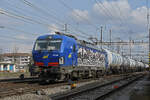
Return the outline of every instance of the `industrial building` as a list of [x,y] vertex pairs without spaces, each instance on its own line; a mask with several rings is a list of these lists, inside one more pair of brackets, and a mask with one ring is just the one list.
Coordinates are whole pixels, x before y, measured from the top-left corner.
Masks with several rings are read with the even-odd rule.
[[26,71],[24,70],[29,69],[27,68],[31,58],[31,54],[27,53],[3,53],[5,54],[1,54],[0,70],[1,71],[16,72],[21,71]]
[[26,53],[6,53],[2,54],[3,59],[2,57],[3,61],[7,61],[6,62],[8,61],[16,63],[16,64],[21,66],[28,65],[30,61],[31,55],[32,54]]
[[17,72],[16,65],[14,63],[8,62],[0,62],[0,72]]

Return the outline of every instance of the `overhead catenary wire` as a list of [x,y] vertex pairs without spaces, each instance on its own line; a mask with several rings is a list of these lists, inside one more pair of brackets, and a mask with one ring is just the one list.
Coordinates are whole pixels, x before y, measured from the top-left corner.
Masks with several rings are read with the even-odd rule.
[[[102,3],[103,2],[99,0],[98,2],[98,0],[94,0],[99,7],[103,9],[100,10],[103,10],[104,13],[108,19],[110,19],[111,22],[114,23],[113,16],[107,7],[104,7],[106,6]],[[119,21],[120,25],[123,24],[123,23]],[[121,29],[123,32],[127,33],[127,32]]]
[[[99,27],[98,27],[91,22],[87,19],[82,17],[82,16],[77,13],[76,14],[75,12],[76,16],[80,17],[80,18],[85,20],[93,27],[97,30]],[[68,9],[71,9],[73,12],[74,9],[68,5],[62,0],[56,0],[58,1],[65,7]],[[88,34],[82,31],[80,31],[81,33],[87,35],[85,34],[89,35]],[[78,29],[77,29],[78,31],[80,30]],[[92,35],[88,36],[91,37],[91,36]],[[89,39],[89,38],[88,37],[88,39]]]
[[3,9],[0,9],[0,14],[6,15],[6,16],[20,20],[24,22],[28,22],[29,20],[29,24],[30,23],[34,24],[33,23],[41,25],[48,28],[50,27],[54,28],[56,27],[53,27],[50,25],[46,23],[43,23],[39,21],[36,21],[36,20],[26,16],[17,15],[17,14],[10,12],[7,11]]
[[[28,22],[32,24],[34,23],[39,24],[46,26],[48,26],[48,24],[43,23],[39,21],[35,21],[37,20],[31,18],[28,16],[23,16],[15,14],[16,13],[9,12],[5,10],[5,11],[1,9],[2,10],[1,13],[2,14],[6,15],[10,17],[12,17],[18,19],[27,23]],[[86,35],[84,37],[88,35],[88,34],[76,28],[73,28],[77,31],[78,31],[84,35]],[[82,37],[84,36],[82,36],[78,34],[78,36]],[[29,1],[28,3],[30,4]],[[28,0],[24,0],[26,1]],[[50,26],[49,25],[49,27],[50,27]]]
[[[110,2],[110,4],[113,9],[116,10],[117,14],[119,10],[119,17],[118,17],[120,21],[120,23],[122,25],[124,24],[123,20],[122,20],[121,12],[120,9],[116,8],[117,6],[116,6],[117,5],[117,2],[115,6],[113,6],[113,4],[112,4],[113,2]],[[116,6],[116,7],[115,7]],[[109,10],[109,9],[108,9]]]
[[[13,30],[13,31],[16,31],[21,33],[28,33],[29,34],[35,35],[36,36],[42,33],[33,34],[34,33],[27,32],[19,29],[13,28],[12,27],[9,27],[7,26],[7,27],[6,26],[2,26],[3,28],[6,28],[6,29]],[[75,34],[76,36],[79,36],[83,38],[85,38],[88,39],[88,37],[82,35],[79,35],[79,34]],[[75,32],[71,32],[71,33],[75,33]],[[71,31],[71,30],[68,30],[68,31]],[[48,33],[48,32],[45,32],[45,33]],[[0,26],[1,27],[1,26]]]
[[[21,38],[21,39],[18,38],[15,35],[13,35],[10,37],[10,36],[6,36],[7,35],[1,34],[1,37],[0,38],[5,39],[6,38],[14,39],[15,40],[20,42],[21,41],[24,42],[24,40],[30,40],[29,38]],[[0,27],[2,27],[1,25]],[[4,28],[6,28],[5,26]],[[0,28],[1,29],[1,28]],[[12,29],[11,30],[12,30]]]
[[[35,34],[28,32],[18,29],[6,26],[0,26],[0,29],[6,29],[16,31],[21,33],[25,33],[28,34],[26,33],[31,34],[35,36],[39,36],[37,35],[42,34],[40,33]],[[7,36],[3,35],[0,36],[2,37],[16,39],[17,39],[19,38]],[[77,34],[75,34],[76,36],[80,36],[80,37],[88,39],[88,37]],[[72,32],[70,33],[74,33],[76,32]],[[29,40],[27,39],[26,39],[24,40]],[[20,38],[19,40],[21,40]],[[47,33],[47,32],[46,31],[46,33]],[[69,32],[68,31],[68,33],[69,33]],[[21,35],[21,34],[20,33],[20,35]]]
[[[106,18],[108,19],[107,22],[109,22],[110,25],[114,23],[113,16],[109,12],[106,11],[105,7],[102,2],[99,2],[97,0],[94,0],[96,4],[99,7],[99,10],[102,10],[105,16],[107,16],[105,17]],[[109,20],[110,20],[110,21]],[[108,24],[108,23],[107,24]]]
[[30,35],[32,35],[36,36],[42,33],[36,33],[36,34],[22,30],[15,28],[7,26],[0,26],[0,29],[6,29],[18,32],[23,33]]
[[[28,36],[21,33],[23,33],[27,34],[28,33],[28,35],[33,34],[31,35],[37,36],[39,34],[35,34],[31,33],[25,31],[14,28],[6,26],[0,26],[0,29],[5,29],[13,31],[20,32],[20,34],[18,34],[18,36],[23,35],[24,36]],[[1,33],[1,38],[6,38],[15,39],[15,41],[20,41],[18,42],[23,41],[24,43],[24,40],[29,40],[31,41],[31,39],[27,38],[28,37],[24,38],[20,38],[20,39],[16,37],[15,33],[14,36],[11,31],[12,36],[10,37],[11,36],[2,35]],[[27,42],[28,41],[26,41],[26,42]],[[34,41],[32,41],[32,42],[33,42]]]
[[149,64],[149,69],[150,67],[150,34],[149,21],[149,0],[146,0],[147,13],[147,31],[149,35],[149,52],[148,50],[149,54],[148,52],[149,62],[148,60]]
[[[112,5],[113,8],[116,8],[119,13],[119,16],[121,17],[119,17],[122,23],[122,25],[125,25],[126,23],[125,19],[127,18],[127,17],[123,15],[120,7],[118,4],[117,2],[115,6]],[[128,29],[132,29],[127,25],[126,25]],[[124,20],[123,21],[123,19],[124,19]]]
[[99,9],[103,11],[106,16],[105,18],[106,18],[111,21],[106,21],[109,22],[110,25],[114,23],[113,17],[110,13],[106,11],[105,7],[102,2],[98,2],[97,0],[94,0],[97,5],[99,8]]
[[[39,10],[43,12],[44,11],[44,13],[49,15],[51,18],[51,14],[45,11],[35,5],[34,5],[30,2],[26,0],[21,0],[23,3],[33,8],[38,11],[39,11]],[[85,35],[85,36],[89,35],[88,36],[90,35],[82,31],[81,30],[76,28],[71,25],[72,24],[67,24],[72,27],[74,28],[72,29],[74,29],[79,32]],[[53,18],[55,18],[55,19],[60,21],[61,22],[65,23],[66,22],[62,21],[61,20],[53,16]],[[79,35],[78,34],[78,36],[79,36]]]
[[94,0],[99,7],[102,8],[102,9],[106,16],[110,19],[112,19],[112,15],[109,14],[111,13],[109,13],[105,10],[105,6],[103,5],[101,1],[99,2],[96,0]]
[[[82,16],[77,13],[75,13],[76,15],[77,16],[84,20],[85,20],[93,27],[97,29],[100,28],[98,27],[86,18],[82,18],[84,17]],[[56,0],[58,1],[65,7],[72,10],[73,12],[74,9],[68,5],[62,0]]]
[[23,22],[31,24],[35,24],[35,23],[28,21],[25,20],[13,15],[6,13],[2,11],[1,10],[0,8],[0,14],[2,14],[11,18],[18,19],[16,20],[21,20]]
[[[107,12],[110,12],[105,9],[106,8],[109,10],[111,11],[111,8],[109,9],[106,7],[105,7],[104,3],[103,2],[99,0],[101,2],[97,2],[97,0],[95,0],[96,4],[99,5],[100,8],[102,8],[101,11],[102,9],[108,19],[108,16],[110,18],[112,22],[114,22],[110,13]],[[112,6],[112,5],[110,2],[112,8],[113,7],[115,9],[117,9],[115,11],[119,10],[117,11],[119,11],[119,17],[120,15],[119,19],[120,17],[120,24],[121,22],[120,26],[121,24],[124,25],[127,23],[123,20],[121,19],[126,19],[126,15],[124,16],[123,16],[121,11],[120,6],[119,7],[117,2],[116,5],[117,6]],[[122,32],[128,33],[129,32],[123,29],[119,29],[123,31]],[[130,28],[127,24],[128,29],[130,29]],[[112,2],[112,1],[111,0],[111,2]],[[111,13],[112,13],[113,12],[111,12]],[[115,7],[116,7],[116,8],[115,8]]]
[[[123,19],[126,19],[126,16],[124,16],[119,5],[118,4],[117,2],[115,6],[117,8],[121,17],[121,21]],[[125,20],[123,20],[123,21],[124,21]]]
[[[35,5],[34,5],[30,2],[26,0],[20,0],[20,1],[29,6],[35,10],[39,12],[40,10],[40,13],[46,14],[47,15],[54,19],[55,19],[56,23],[59,24],[60,24],[60,22],[61,22],[63,21],[57,18],[57,17],[52,14],[51,14],[48,12],[47,12],[44,10],[40,8]],[[61,25],[65,25],[63,24],[61,24]],[[58,22],[58,21],[59,21],[59,22]]]
[[146,0],[147,13],[147,28],[149,32],[149,15],[150,17],[149,12],[149,0]]
[[[108,18],[113,22],[113,17],[114,17],[110,10],[106,7],[105,6],[102,1],[98,0],[95,0],[96,4],[101,8],[103,9],[103,11]],[[119,21],[121,25],[123,23]],[[112,6],[112,5],[111,4],[111,6]]]
[[[38,7],[34,5],[30,2],[26,0],[22,0],[23,2],[31,7],[34,7],[37,11],[37,7],[38,9],[39,10],[43,11],[43,10],[41,10],[41,8]],[[78,29],[75,29],[78,31],[82,33],[88,35],[86,33]],[[55,19],[60,21],[61,22],[65,23],[65,22],[55,17]],[[44,11],[47,15],[48,14],[51,18],[51,14],[48,13]],[[69,24],[68,24],[68,25],[72,26]]]
[[[80,34],[78,34],[72,30],[69,30],[68,28],[68,33],[73,33],[73,34],[82,38],[84,38],[88,39],[90,37]],[[69,31],[70,31],[71,32],[69,32]]]
[[[15,14],[12,14],[11,12],[11,14],[1,9],[0,10],[1,12],[0,13],[6,15],[10,17],[13,17],[25,22],[27,22],[27,21],[20,19],[20,14],[19,16]],[[30,19],[25,18],[27,17],[21,16],[21,18],[28,20]],[[78,34],[77,36],[83,37],[83,36]],[[48,27],[54,28],[56,27],[50,26]],[[33,25],[33,21],[31,20],[30,20],[32,23]],[[15,30],[12,28],[11,28],[11,29]],[[40,24],[39,22],[38,24]],[[12,15],[14,16],[11,16]],[[34,21],[34,22],[35,22],[36,21]],[[7,28],[8,28],[8,27],[7,26]],[[9,27],[9,29],[10,29],[10,28]],[[85,36],[84,35],[84,37],[85,37]]]
[[[26,0],[22,0],[22,2],[31,7],[34,8],[34,9],[39,11],[39,10],[43,11],[44,10],[40,10],[42,9],[34,5],[30,2]],[[88,34],[76,28],[73,28],[77,31],[78,31],[86,36],[88,35]],[[78,36],[82,37],[84,36],[82,36],[78,34]],[[55,17],[56,21],[58,18]],[[70,23],[69,25],[71,26]],[[80,15],[79,17],[81,17]],[[47,14],[48,14],[48,13],[47,12]],[[90,34],[90,36],[91,36],[91,35]]]
[[25,43],[24,40],[28,40],[29,41],[25,41],[28,42],[32,43],[34,41],[30,40],[30,42],[29,39],[25,39],[21,38],[20,39],[14,36],[12,37],[4,35],[1,35],[0,39],[1,38],[5,40],[6,40],[6,38],[12,39],[19,42],[22,41],[20,42]]
[[[10,41],[14,42],[14,40],[18,42],[24,43],[24,44],[28,43],[32,43],[34,41],[28,41],[24,42],[23,39],[21,39],[14,37],[7,36],[1,35],[1,37],[0,38],[5,40],[9,38],[9,39],[13,39],[11,40],[9,40],[6,42]],[[24,40],[26,40],[25,38]]]
[[[16,13],[18,13],[26,16],[27,14],[27,12],[26,13],[25,15],[22,11],[26,9],[24,9],[22,8],[12,4],[13,3],[7,2],[11,0],[6,1],[8,0],[3,1],[5,0],[2,1],[8,5],[7,9],[8,8],[10,8],[10,10]],[[36,18],[34,17],[39,18],[40,18],[40,21],[45,21],[42,23],[44,23],[48,22],[49,18],[45,16],[40,16],[36,14],[36,16],[31,15],[34,16],[31,18]],[[57,22],[53,20],[55,23],[61,26],[63,25],[59,23],[57,23]],[[28,11],[29,12],[30,12],[30,15],[33,13],[33,12]],[[18,10],[15,9],[16,7],[17,9]],[[21,11],[19,11],[20,9]],[[28,17],[29,17],[29,16],[28,15]],[[32,16],[30,16],[30,17],[31,17]]]
[[[11,15],[10,16],[8,12],[7,13],[4,10],[0,10],[4,12],[0,12],[2,14],[8,15],[9,17],[14,17],[14,16],[11,16]],[[16,31],[16,29],[13,28],[10,28],[10,27],[4,27],[8,29],[15,30]],[[15,16],[15,18],[16,18],[22,21],[20,18],[20,16]],[[78,34],[75,35],[80,36],[80,37],[86,37]],[[28,33],[23,31],[19,30],[20,32]],[[21,17],[22,18],[24,19],[25,17]],[[52,28],[56,28],[51,26]],[[35,34],[32,34],[32,35],[35,35]],[[11,13],[12,14],[12,13]],[[14,14],[13,14],[14,15]],[[16,15],[16,14],[15,14]],[[18,17],[19,17],[19,18]],[[24,21],[24,20],[23,20]],[[25,22],[26,22],[26,21]],[[39,24],[39,23],[38,23]],[[17,30],[18,31],[18,30]],[[74,32],[75,33],[75,32]],[[31,33],[30,34],[31,34]]]

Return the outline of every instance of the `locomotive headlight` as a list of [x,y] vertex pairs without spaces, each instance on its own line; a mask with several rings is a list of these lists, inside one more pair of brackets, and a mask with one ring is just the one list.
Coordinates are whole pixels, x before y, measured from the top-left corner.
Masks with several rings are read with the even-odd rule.
[[59,64],[64,64],[64,57],[60,57],[59,60]]

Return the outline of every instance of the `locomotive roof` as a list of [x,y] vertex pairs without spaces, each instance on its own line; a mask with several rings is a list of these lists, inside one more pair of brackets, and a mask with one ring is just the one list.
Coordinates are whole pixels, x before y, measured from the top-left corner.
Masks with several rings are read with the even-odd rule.
[[84,40],[79,40],[74,36],[69,34],[59,33],[61,32],[56,32],[56,34],[44,35],[38,37],[38,39],[50,39],[51,36],[55,36],[55,38],[61,38],[74,39],[76,40],[77,44],[81,44],[80,45],[94,49],[100,50],[100,48],[99,48],[94,44],[90,42],[88,42]]
[[43,35],[38,37],[37,39],[39,40],[46,39],[50,39],[55,38],[58,39],[56,38],[60,39],[58,38],[62,39],[64,38],[64,39],[68,38],[66,39],[75,39],[64,35],[52,34],[49,35]]
[[87,47],[94,49],[100,50],[100,48],[99,48],[95,45],[89,42],[87,42],[83,40],[77,40],[77,44]]

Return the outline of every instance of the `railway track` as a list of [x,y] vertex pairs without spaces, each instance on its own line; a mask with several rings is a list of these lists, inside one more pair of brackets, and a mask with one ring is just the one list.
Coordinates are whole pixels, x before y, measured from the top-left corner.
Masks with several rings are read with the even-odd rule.
[[51,88],[67,84],[68,83],[60,83],[54,84],[44,85],[40,85],[36,82],[35,84],[34,82],[32,83],[33,82],[21,83],[23,82],[19,83],[9,83],[11,82],[4,84],[0,84],[1,85],[3,86],[1,87],[0,88],[0,98],[8,97],[9,96],[18,95],[26,93],[35,93],[37,91],[44,89]]
[[128,75],[120,79],[105,83],[106,84],[99,84],[95,83],[90,85],[88,85],[84,87],[72,90],[65,93],[59,94],[54,95],[50,96],[52,100],[102,100],[104,99],[113,93],[116,93],[114,92],[118,91],[128,85],[135,81],[144,76],[144,74],[134,74],[136,75],[132,74],[134,75]]
[[[27,80],[23,81],[25,80],[10,81],[0,82],[0,98],[2,98],[15,95],[19,95],[27,93],[36,93],[36,92],[44,89],[57,87],[61,86],[68,85],[68,82],[59,82],[43,85],[39,84],[38,82],[34,80],[35,81],[31,81],[30,78],[27,82]],[[120,75],[117,75],[105,76],[102,78],[100,79],[103,81],[105,80],[118,79],[121,77],[126,77],[130,75],[131,74],[124,74]],[[94,79],[86,79],[84,80],[75,81],[75,83],[78,83],[76,84],[81,83],[88,82]],[[95,86],[100,83],[101,82],[95,82]],[[95,79],[99,81],[101,80],[97,79]],[[90,85],[89,87],[91,87]]]
[[5,82],[27,82],[34,81],[38,81],[38,78],[36,77],[32,77],[34,78],[22,78],[24,79],[17,78],[5,79],[0,79],[0,83]]
[[[18,81],[6,81],[0,82],[0,87],[1,85],[0,90],[0,98],[2,98],[10,96],[23,94],[28,93],[36,93],[36,92],[44,89],[57,87],[61,86],[68,85],[68,82],[59,82],[46,84],[42,85],[38,83],[40,82],[36,82],[35,80],[33,81],[29,80],[31,81],[27,80],[29,81],[19,80],[20,81],[16,80]],[[74,81],[77,83],[89,81],[92,79],[85,79],[87,80]]]

